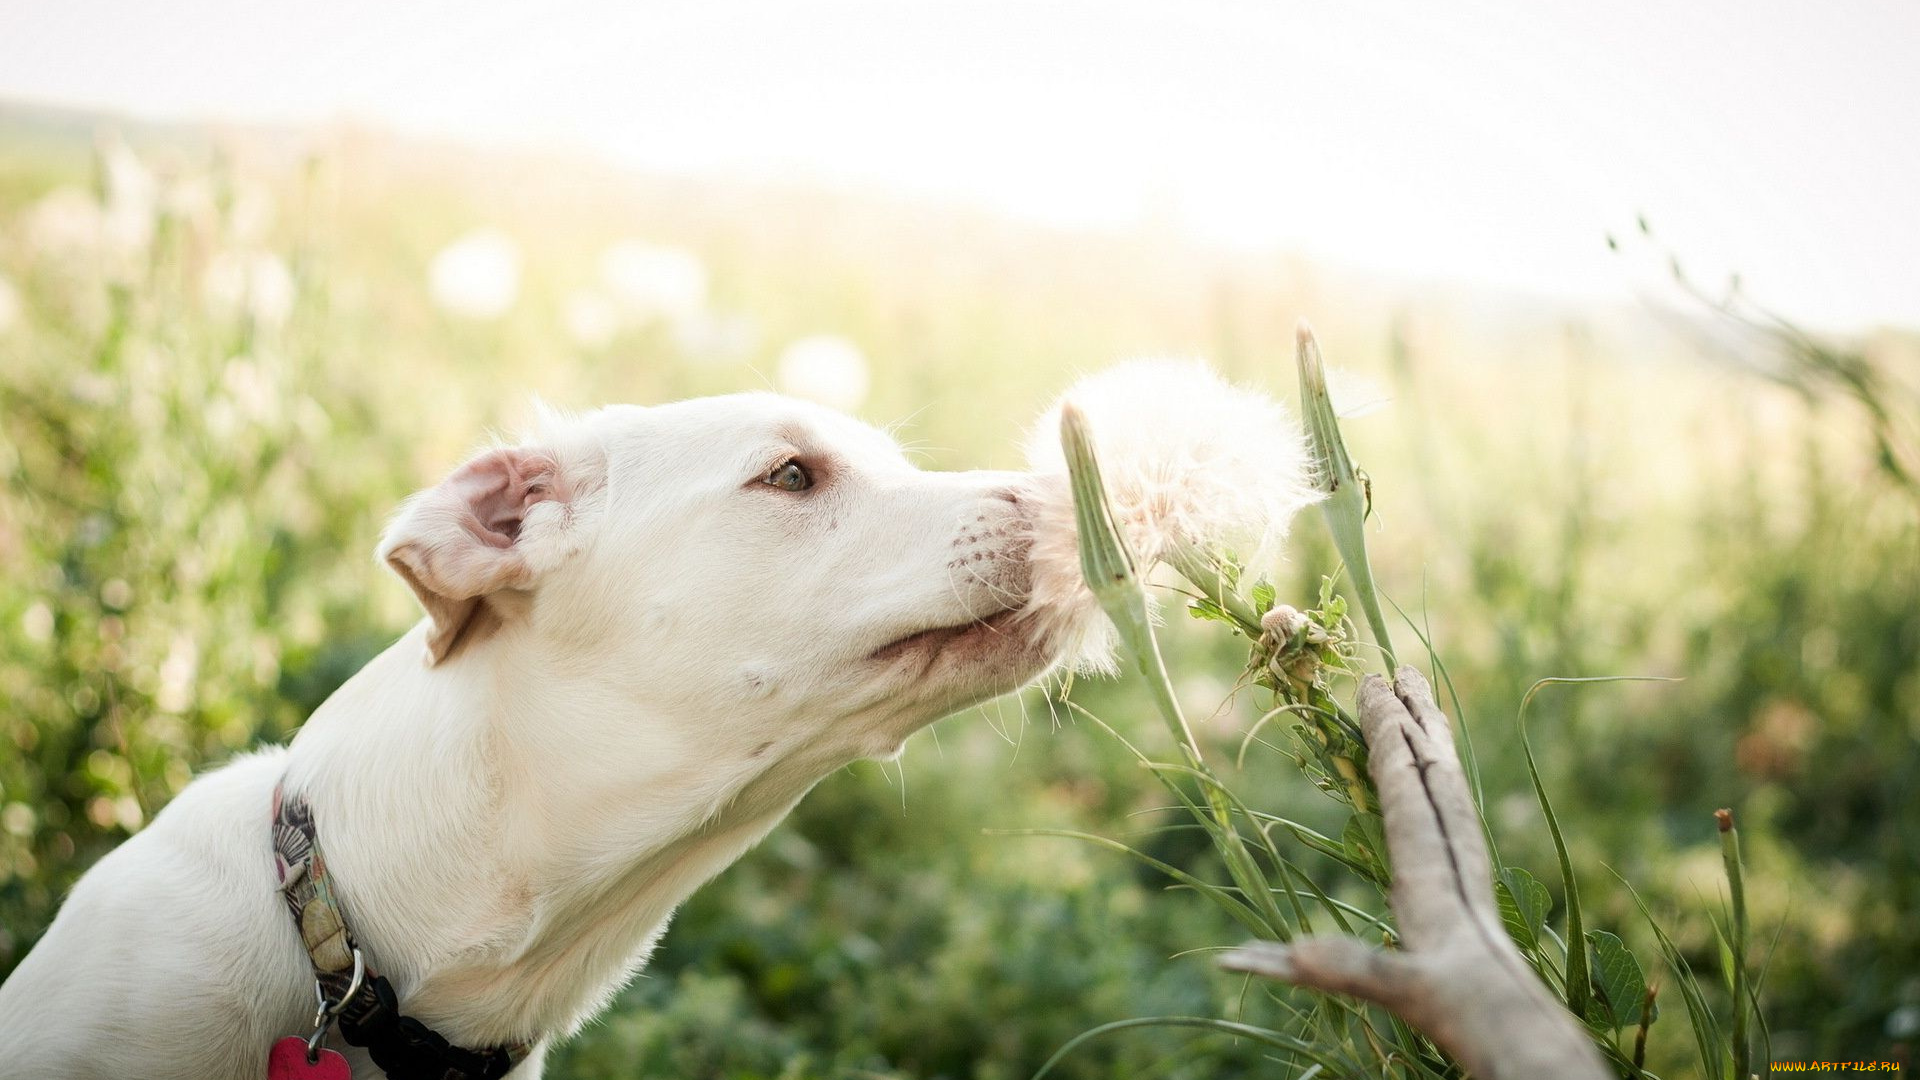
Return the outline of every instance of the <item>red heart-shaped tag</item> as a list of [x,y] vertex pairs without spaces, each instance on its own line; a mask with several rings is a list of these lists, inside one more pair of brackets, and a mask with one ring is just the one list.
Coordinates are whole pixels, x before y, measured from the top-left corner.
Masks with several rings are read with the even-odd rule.
[[296,1036],[288,1036],[277,1041],[272,1047],[267,1066],[267,1080],[352,1080],[349,1064],[343,1056],[331,1050],[320,1049],[316,1063],[308,1063],[306,1040]]

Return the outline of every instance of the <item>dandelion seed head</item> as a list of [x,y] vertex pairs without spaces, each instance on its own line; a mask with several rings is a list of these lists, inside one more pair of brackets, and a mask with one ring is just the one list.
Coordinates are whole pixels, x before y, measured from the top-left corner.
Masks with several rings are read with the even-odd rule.
[[854,343],[838,335],[814,335],[797,340],[783,350],[777,361],[776,379],[781,392],[818,402],[851,413],[864,403],[869,389],[868,365],[864,355]]
[[[1201,362],[1134,361],[1084,379],[1063,395],[1086,416],[1115,519],[1136,558],[1144,563],[1160,562],[1177,542],[1207,550],[1229,549],[1250,565],[1271,557],[1295,513],[1319,498],[1311,482],[1306,443],[1298,426],[1280,403],[1260,393],[1232,386]],[[1059,407],[1056,403],[1033,428],[1027,447],[1030,468],[1037,472],[1065,472],[1059,437]]]
[[25,219],[25,233],[29,247],[39,252],[58,258],[70,258],[91,255],[100,250],[104,228],[103,213],[97,201],[83,189],[72,185],[57,188],[38,200],[28,212]]
[[1309,623],[1309,618],[1290,605],[1281,604],[1275,606],[1261,617],[1262,630],[1278,639],[1283,640],[1290,638],[1306,629]]
[[[1230,552],[1245,566],[1258,570],[1274,559],[1294,514],[1320,497],[1312,485],[1307,446],[1299,426],[1278,402],[1261,393],[1234,387],[1201,362],[1137,361],[1124,363],[1082,380],[1063,395],[1086,417],[1115,523],[1143,575],[1181,545],[1205,552]],[[1081,666],[1101,667],[1100,654],[1110,644],[1110,630],[1082,579],[1074,512],[1059,435],[1059,403],[1034,425],[1027,446],[1030,467],[1036,475],[1030,611],[1062,634],[1079,638]],[[1087,623],[1099,629],[1075,631]]]
[[192,637],[184,633],[178,633],[173,638],[167,655],[158,672],[158,685],[154,693],[155,706],[162,712],[177,714],[185,711],[192,705],[200,658],[199,651]]
[[759,330],[753,321],[745,315],[704,312],[696,316],[676,321],[673,328],[674,341],[681,354],[691,361],[704,364],[733,363],[743,361],[755,351],[759,342]]
[[159,197],[159,185],[155,176],[123,139],[112,137],[98,149],[104,189],[103,236],[110,251],[125,259],[135,259],[144,254],[154,237]]
[[277,426],[281,410],[282,390],[269,365],[247,356],[238,356],[229,361],[222,373],[222,384],[237,416],[255,424],[266,426]]
[[680,248],[648,244],[632,240],[616,243],[604,252],[600,265],[602,280],[607,290],[631,318],[641,322],[659,319],[677,321],[698,315],[705,307],[708,298],[709,278],[707,267],[697,254]]
[[569,294],[564,303],[562,321],[568,334],[576,344],[588,349],[599,349],[610,345],[620,330],[621,315],[613,301],[599,291],[581,290]]
[[100,142],[96,153],[97,183],[91,191],[71,184],[57,188],[36,202],[25,217],[25,235],[32,250],[50,257],[82,265],[112,281],[136,281],[144,271],[159,217],[161,189],[157,178],[123,141],[114,136]]
[[209,263],[202,277],[202,295],[209,309],[226,318],[244,314],[261,326],[276,327],[283,326],[292,313],[296,298],[296,283],[284,260],[269,252],[228,251],[216,255]]
[[[204,241],[217,236],[220,227],[221,213],[213,181],[209,176],[195,174],[177,177],[161,189],[159,212],[176,224],[184,227],[198,241]],[[251,239],[264,243],[266,238],[262,235]]]
[[240,181],[235,185],[227,215],[227,228],[230,241],[239,245],[260,246],[266,243],[271,233],[276,213],[276,206],[272,192],[262,184],[252,181]]
[[520,289],[521,259],[518,246],[507,234],[495,228],[483,228],[467,233],[436,254],[429,267],[429,289],[433,302],[443,310],[455,315],[478,320],[492,320],[504,315],[516,301]]

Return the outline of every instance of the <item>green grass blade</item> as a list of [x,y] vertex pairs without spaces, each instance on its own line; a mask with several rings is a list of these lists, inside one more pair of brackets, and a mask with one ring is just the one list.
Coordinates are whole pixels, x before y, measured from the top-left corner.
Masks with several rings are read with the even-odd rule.
[[1114,839],[1080,831],[1059,829],[1022,829],[1018,830],[986,830],[984,835],[1005,836],[1040,836],[1076,839],[1128,855],[1157,870],[1214,901],[1251,933],[1264,939],[1271,939],[1273,935],[1261,915],[1231,892]]
[[1576,1018],[1585,1018],[1590,997],[1590,978],[1586,956],[1585,936],[1577,884],[1565,841],[1541,778],[1525,725],[1526,700],[1531,698],[1531,689],[1521,705],[1519,725],[1522,746],[1530,779],[1550,832],[1563,880],[1567,916],[1565,989],[1568,1008]]
[[1568,1006],[1575,1016],[1584,1020],[1591,997],[1590,974],[1587,959],[1585,933],[1577,885],[1565,840],[1541,778],[1525,722],[1526,710],[1536,694],[1549,685],[1642,681],[1681,681],[1673,678],[1649,676],[1599,676],[1595,677],[1553,677],[1536,681],[1523,696],[1518,719],[1522,747],[1531,781],[1548,826],[1562,875],[1567,907],[1566,963],[1566,994]]
[[1225,1033],[1297,1054],[1338,1073],[1347,1074],[1355,1071],[1349,1063],[1344,1063],[1327,1055],[1312,1043],[1264,1028],[1215,1018],[1184,1016],[1160,1016],[1114,1021],[1083,1032],[1066,1043],[1035,1072],[1033,1080],[1040,1080],[1073,1050],[1089,1040],[1117,1031],[1148,1027],[1174,1027],[1203,1028]]
[[1731,1042],[1732,1074],[1735,1080],[1744,1080],[1751,1075],[1751,1048],[1748,1025],[1749,1010],[1751,1005],[1746,964],[1748,940],[1748,926],[1744,887],[1744,876],[1737,829],[1730,808],[1714,812],[1722,846],[1723,860],[1729,884],[1732,913],[1731,939],[1728,943],[1731,956],[1732,1005]]
[[1645,901],[1625,878],[1616,873],[1616,877],[1626,889],[1654,934],[1659,949],[1674,977],[1686,1009],[1700,1059],[1703,1077],[1715,1080],[1723,1075],[1723,1068],[1718,1049],[1723,1043],[1720,1028],[1684,956],[1652,914]]

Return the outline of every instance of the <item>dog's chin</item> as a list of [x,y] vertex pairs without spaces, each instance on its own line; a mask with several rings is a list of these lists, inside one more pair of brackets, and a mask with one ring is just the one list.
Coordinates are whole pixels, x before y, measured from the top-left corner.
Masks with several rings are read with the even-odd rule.
[[866,660],[881,668],[881,681],[897,692],[949,713],[1019,688],[1044,673],[1058,658],[1058,651],[1040,625],[1021,616],[1020,609],[1008,609],[966,623],[923,630],[894,641],[870,653]]

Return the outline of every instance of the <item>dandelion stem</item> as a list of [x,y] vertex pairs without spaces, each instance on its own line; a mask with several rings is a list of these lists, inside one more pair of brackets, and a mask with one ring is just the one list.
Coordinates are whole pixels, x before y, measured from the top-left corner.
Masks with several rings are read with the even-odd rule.
[[1316,486],[1324,496],[1319,505],[1336,548],[1347,569],[1353,587],[1377,644],[1385,655],[1389,672],[1398,666],[1379,601],[1367,553],[1364,530],[1367,497],[1345,448],[1326,384],[1324,368],[1316,340],[1309,325],[1302,321],[1297,330],[1297,363],[1302,411],[1314,460]]
[[1074,499],[1082,572],[1086,583],[1116,627],[1135,660],[1173,737],[1180,745],[1201,784],[1201,803],[1182,796],[1212,838],[1236,886],[1265,922],[1266,936],[1286,940],[1293,933],[1236,825],[1233,806],[1227,792],[1206,766],[1198,743],[1179,706],[1149,619],[1145,589],[1133,557],[1115,524],[1084,415],[1069,403],[1061,409],[1061,439]]
[[1116,627],[1140,669],[1176,741],[1197,765],[1202,759],[1200,749],[1173,693],[1170,677],[1151,629],[1145,591],[1132,557],[1115,524],[1084,415],[1069,403],[1061,409],[1061,439],[1074,497],[1082,572],[1085,582]]

